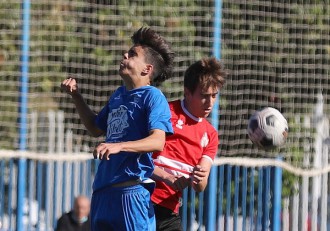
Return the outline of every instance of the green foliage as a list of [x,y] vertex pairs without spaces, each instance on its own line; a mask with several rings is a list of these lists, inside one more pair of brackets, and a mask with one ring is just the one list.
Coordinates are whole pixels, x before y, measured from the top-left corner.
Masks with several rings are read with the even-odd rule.
[[[28,97],[29,111],[46,111],[50,109],[67,111],[67,108],[63,107],[60,99],[54,97],[55,93],[59,92],[59,83],[69,75],[79,76],[80,87],[83,94],[88,92],[90,86],[100,87],[104,85],[113,86],[118,86],[121,80],[117,74],[118,65],[123,53],[131,44],[130,38],[133,32],[142,26],[149,26],[155,29],[172,44],[181,65],[190,65],[189,60],[193,60],[195,55],[194,48],[196,24],[188,18],[199,10],[196,6],[198,2],[186,0],[182,1],[150,1],[130,1],[126,0],[116,1],[89,1],[78,0],[74,1],[31,2],[30,28],[29,73],[29,93]],[[0,3],[0,17],[1,21],[0,28],[4,33],[0,33],[0,102],[0,111],[5,112],[0,115],[0,124],[2,140],[0,144],[0,148],[15,148],[18,134],[17,127],[20,91],[20,65],[21,46],[22,16],[21,3]],[[109,89],[97,90],[97,95],[101,95],[105,101],[109,95]],[[99,100],[88,99],[88,103],[96,105],[100,103]],[[205,54],[198,53],[198,56],[206,56],[209,52],[209,48]],[[179,82],[177,88],[180,93],[181,87]],[[179,57],[189,57],[189,59],[183,59]]]
[[[19,86],[15,84],[19,77],[18,75],[19,65],[17,61],[19,58],[19,53],[18,53],[20,34],[16,31],[19,27],[19,4],[14,4],[6,2],[1,2],[0,7],[0,54],[0,113],[0,134],[1,138],[0,147],[10,148],[12,141],[16,137],[12,134],[16,134],[17,127],[15,126],[18,115],[18,104],[19,94],[13,94],[13,92],[19,92]],[[12,14],[8,14],[9,9],[11,9]]]

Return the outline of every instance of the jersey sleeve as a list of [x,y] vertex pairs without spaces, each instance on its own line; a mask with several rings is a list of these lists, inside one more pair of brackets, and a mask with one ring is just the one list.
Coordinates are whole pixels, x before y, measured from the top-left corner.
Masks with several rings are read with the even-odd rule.
[[106,131],[107,127],[107,123],[108,109],[108,105],[107,105],[102,108],[102,109],[98,114],[95,119],[95,123],[98,128],[104,131]]
[[205,148],[203,152],[202,158],[203,157],[208,158],[213,162],[214,159],[217,154],[219,142],[218,132],[212,127],[211,128],[209,134],[209,143]]
[[159,129],[165,131],[167,135],[173,134],[173,130],[171,122],[171,115],[168,103],[165,97],[161,91],[157,89],[154,89],[150,95],[146,99],[147,105],[148,103],[147,111],[149,119],[148,122],[148,126],[149,130]]

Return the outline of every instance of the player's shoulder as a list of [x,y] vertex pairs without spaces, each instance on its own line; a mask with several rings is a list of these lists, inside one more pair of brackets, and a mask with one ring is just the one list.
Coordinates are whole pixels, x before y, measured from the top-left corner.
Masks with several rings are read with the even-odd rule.
[[147,85],[145,86],[143,86],[129,90],[127,90],[125,86],[122,86],[117,89],[117,91],[127,94],[132,95],[141,95],[145,94],[146,95],[159,94],[163,94],[160,89],[157,88],[153,86]]
[[181,102],[180,100],[172,100],[174,101],[170,101],[169,104],[168,102],[170,110],[173,112],[178,113],[182,113]]
[[204,126],[211,132],[217,132],[217,130],[215,128],[207,118],[204,118],[203,121]]
[[159,88],[152,86],[148,85],[141,88],[142,89],[147,91],[159,93],[162,92]]
[[179,107],[181,102],[180,100],[172,100],[174,101],[169,101],[170,108],[171,107]]
[[155,97],[160,97],[158,96],[165,98],[165,96],[161,90],[153,86],[145,86],[139,89],[142,93],[143,91],[146,96]]

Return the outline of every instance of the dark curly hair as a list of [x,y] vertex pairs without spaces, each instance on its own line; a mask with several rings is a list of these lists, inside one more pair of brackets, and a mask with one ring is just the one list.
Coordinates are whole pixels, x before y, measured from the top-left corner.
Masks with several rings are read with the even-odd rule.
[[172,71],[173,69],[174,53],[171,49],[169,43],[152,29],[146,27],[142,27],[137,31],[135,32],[131,38],[134,45],[141,45],[145,52],[146,63],[147,62],[153,65],[153,73],[151,77],[152,79],[152,83],[157,84],[161,83],[167,79],[171,77]]

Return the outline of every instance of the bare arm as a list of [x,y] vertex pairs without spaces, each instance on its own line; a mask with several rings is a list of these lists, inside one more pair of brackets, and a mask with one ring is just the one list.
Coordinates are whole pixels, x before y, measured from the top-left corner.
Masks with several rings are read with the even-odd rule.
[[192,174],[192,186],[196,192],[200,192],[204,191],[207,185],[208,181],[208,179],[212,165],[212,162],[207,158],[201,158],[200,162],[195,167]]
[[179,190],[181,191],[185,188],[190,184],[190,179],[188,179],[183,176],[176,176],[171,174],[160,168],[156,166],[152,175],[151,178],[156,181],[161,181],[165,183],[171,187],[175,190]]
[[92,111],[88,105],[87,105],[82,96],[78,90],[78,88],[76,80],[72,78],[68,78],[61,83],[61,89],[63,90],[71,96],[75,105],[81,120],[84,125],[89,132],[92,136],[97,137],[105,133],[102,130],[97,127],[94,121],[96,116],[96,113]]
[[212,163],[210,159],[206,158],[202,158],[199,162],[194,168],[192,173],[191,174],[190,178],[186,178],[182,176],[175,176],[156,166],[152,176],[151,178],[155,180],[162,181],[173,188],[175,190],[182,190],[188,186],[189,185],[191,185],[196,192],[200,192],[204,191],[207,185],[208,181],[209,174],[212,166]]
[[162,151],[165,143],[165,132],[161,130],[157,129],[151,131],[148,137],[139,140],[116,143],[102,143],[97,146],[94,150],[93,154],[94,158],[105,159],[109,159],[111,154],[116,154],[122,151],[128,152],[139,153],[159,151]]

